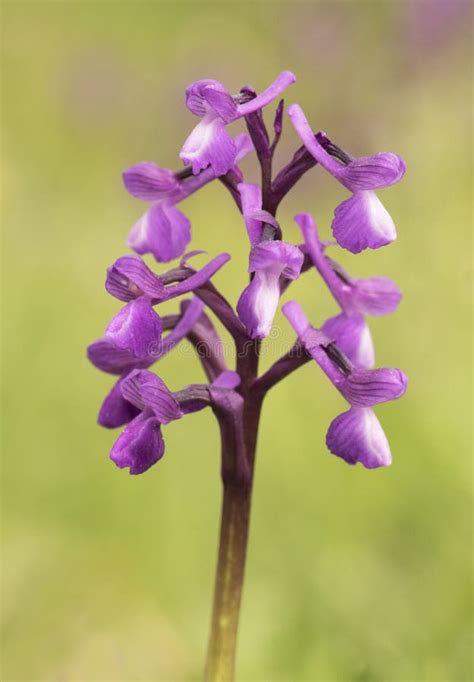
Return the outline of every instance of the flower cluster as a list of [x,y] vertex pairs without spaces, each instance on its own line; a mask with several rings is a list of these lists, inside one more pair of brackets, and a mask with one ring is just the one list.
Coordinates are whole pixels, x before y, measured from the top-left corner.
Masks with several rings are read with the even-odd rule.
[[[383,247],[396,239],[395,224],[374,191],[400,181],[406,169],[402,158],[390,152],[355,159],[336,145],[322,132],[314,132],[299,104],[289,106],[287,114],[302,144],[288,163],[272,178],[273,154],[283,131],[284,101],[278,101],[271,140],[261,110],[274,101],[296,80],[293,74],[285,70],[261,95],[246,86],[233,96],[220,82],[208,79],[195,82],[185,90],[186,107],[200,120],[183,145],[179,156],[186,166],[177,172],[145,161],[123,171],[124,188],[134,197],[149,204],[147,210],[131,229],[127,244],[137,255],[122,256],[107,271],[105,286],[109,294],[126,304],[106,326],[104,335],[88,347],[88,358],[97,368],[119,377],[100,408],[98,422],[108,428],[126,427],[113,445],[110,456],[116,465],[141,474],[163,456],[164,444],[161,427],[190,413],[210,406],[218,419],[225,445],[222,456],[223,476],[251,477],[251,465],[246,448],[246,410],[250,402],[262,399],[268,389],[305,362],[313,358],[348,403],[351,408],[333,420],[327,434],[328,450],[351,464],[360,462],[369,469],[387,465],[392,461],[388,442],[372,406],[402,397],[408,380],[400,369],[374,369],[374,348],[366,316],[391,314],[402,299],[398,287],[386,277],[351,278],[326,252],[334,244],[355,254],[363,250]],[[230,192],[241,213],[249,241],[249,280],[234,308],[210,281],[231,257],[224,252],[196,271],[188,262],[201,251],[185,252],[191,239],[191,223],[176,205],[216,178]],[[303,273],[313,268],[320,274],[341,311],[318,328],[312,327],[298,303],[289,300],[282,310],[298,336],[294,348],[259,378],[243,357],[248,348],[257,357],[260,342],[270,333],[282,294]],[[304,241],[298,245],[284,241],[282,228],[275,216],[280,202],[306,172],[319,164],[351,193],[335,210],[331,227],[335,242],[322,242],[312,215],[302,212],[295,217]],[[173,391],[149,368],[185,338],[195,347],[208,382]],[[227,367],[221,340],[208,312],[219,319],[235,341],[239,359],[235,372]],[[262,185],[247,183],[238,164],[249,152],[255,152],[261,168]],[[139,256],[150,254],[161,264],[181,257],[177,265],[156,275]],[[159,303],[185,295],[176,314],[159,316]],[[232,137],[227,126],[243,118],[249,131]]]

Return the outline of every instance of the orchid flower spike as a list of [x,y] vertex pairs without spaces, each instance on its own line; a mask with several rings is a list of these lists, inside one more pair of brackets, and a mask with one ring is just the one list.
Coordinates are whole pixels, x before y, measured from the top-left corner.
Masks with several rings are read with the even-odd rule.
[[393,242],[396,238],[396,230],[393,220],[373,190],[390,186],[400,181],[406,171],[406,165],[399,155],[391,153],[380,153],[370,157],[355,158],[346,165],[341,164],[328,154],[313,132],[300,106],[294,103],[288,110],[288,114],[298,135],[308,151],[322,167],[353,193],[351,197],[343,202],[336,208],[332,228],[334,236],[338,244],[353,253],[358,253],[367,248],[375,249]]

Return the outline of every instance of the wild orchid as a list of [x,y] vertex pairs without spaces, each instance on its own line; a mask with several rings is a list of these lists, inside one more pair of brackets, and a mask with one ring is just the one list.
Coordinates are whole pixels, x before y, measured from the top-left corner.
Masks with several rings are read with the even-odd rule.
[[[124,427],[111,449],[110,459],[133,474],[142,474],[158,463],[165,451],[163,432],[170,421],[184,419],[188,413],[210,408],[216,417],[221,436],[222,517],[213,611],[205,680],[230,682],[234,675],[238,623],[244,572],[258,427],[264,398],[271,388],[301,366],[313,359],[350,407],[328,426],[326,441],[329,451],[350,464],[360,463],[369,470],[384,467],[393,461],[388,440],[373,409],[377,404],[398,399],[406,392],[407,378],[400,369],[375,368],[375,351],[366,316],[394,313],[402,297],[397,285],[386,277],[353,278],[326,252],[337,245],[354,253],[387,245],[396,239],[395,224],[373,190],[399,182],[406,170],[402,158],[390,152],[355,159],[320,132],[314,132],[299,104],[290,105],[287,113],[303,145],[274,177],[272,160],[282,133],[285,101],[278,102],[271,139],[261,111],[297,80],[287,70],[259,95],[247,85],[234,97],[219,81],[208,79],[195,82],[186,89],[185,101],[189,110],[201,119],[182,147],[180,155],[186,166],[176,172],[147,161],[134,165],[123,172],[124,185],[130,194],[150,206],[132,228],[127,245],[138,255],[124,255],[108,267],[105,284],[107,292],[125,304],[108,324],[103,335],[88,347],[88,357],[98,369],[118,377],[99,410],[98,422],[108,428]],[[190,220],[175,206],[206,184],[217,180],[228,190],[241,213],[248,240],[250,277],[246,283],[242,272],[242,292],[237,302],[229,302],[211,280],[230,258],[230,253],[218,254],[197,271],[189,261],[201,251],[184,254],[191,238]],[[335,243],[321,241],[313,216],[303,212],[294,217],[303,235],[303,244],[293,244],[283,239],[284,227],[276,219],[279,204],[305,173],[319,165],[352,193],[336,210],[332,226]],[[296,334],[295,344],[262,375],[258,371],[261,344],[271,332],[280,301],[295,280],[308,271],[319,273],[341,312],[314,327],[296,301],[285,302],[283,312]],[[168,387],[151,368],[185,338],[193,345],[206,377],[202,384]],[[246,182],[238,163],[253,150],[261,169],[261,185]],[[221,338],[211,316],[220,321],[236,345],[236,366],[228,367]],[[176,266],[156,273],[139,256],[150,253],[160,264],[182,257]],[[160,302],[182,298],[178,312],[160,316]],[[249,131],[232,137],[228,126],[241,118]]]

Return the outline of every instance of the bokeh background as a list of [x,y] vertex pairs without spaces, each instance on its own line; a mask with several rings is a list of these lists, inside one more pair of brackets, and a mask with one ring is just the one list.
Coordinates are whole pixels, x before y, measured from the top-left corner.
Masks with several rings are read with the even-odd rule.
[[[395,316],[371,320],[380,365],[402,367],[411,378],[407,397],[377,410],[392,445],[394,466],[372,472],[345,464],[325,451],[326,426],[345,404],[313,365],[300,370],[270,394],[263,414],[239,647],[238,680],[400,681],[472,679],[469,636],[471,549],[470,369],[471,91],[470,33],[472,4],[461,0],[295,2],[3,1],[3,129],[4,322],[3,607],[3,680],[188,682],[201,676],[209,622],[219,519],[218,432],[211,414],[200,413],[166,427],[166,456],[144,476],[131,477],[107,460],[115,435],[95,425],[97,410],[113,379],[88,365],[84,347],[99,335],[120,305],[103,291],[104,269],[126,251],[126,233],[145,208],[122,190],[120,171],[143,159],[178,168],[178,150],[195,121],[183,105],[183,88],[196,78],[215,77],[235,91],[248,82],[261,90],[286,67],[299,76],[286,101],[300,101],[312,122],[354,155],[391,149],[405,157],[409,169],[402,184],[380,193],[398,225],[399,240],[390,247],[356,257],[341,252],[337,257],[353,275],[386,274],[399,282],[405,297]],[[235,302],[246,281],[247,243],[241,219],[222,185],[214,183],[181,205],[193,223],[193,248],[232,252],[232,260],[215,282]],[[279,217],[289,241],[301,239],[291,217],[300,210],[312,210],[326,239],[334,207],[345,195],[344,189],[321,171],[313,170],[281,208]],[[202,378],[201,369],[185,343],[160,363],[159,373],[174,390]],[[291,288],[317,325],[337,309],[313,272]],[[264,367],[290,346],[292,335],[282,315],[262,360]],[[277,166],[297,148],[297,138],[287,123]],[[253,160],[243,163],[248,179],[257,178]]]

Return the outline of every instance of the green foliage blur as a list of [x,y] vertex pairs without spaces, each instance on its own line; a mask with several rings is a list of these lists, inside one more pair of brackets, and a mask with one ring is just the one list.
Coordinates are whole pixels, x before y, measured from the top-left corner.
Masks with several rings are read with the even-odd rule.
[[[188,681],[200,679],[209,625],[220,508],[218,431],[211,414],[199,413],[166,427],[165,459],[143,476],[131,477],[107,460],[115,434],[95,425],[98,408],[113,379],[89,366],[84,352],[120,306],[103,289],[105,267],[125,252],[127,231],[146,208],[123,191],[120,170],[143,159],[179,168],[178,150],[196,120],[183,105],[184,87],[196,78],[215,77],[235,91],[248,82],[261,90],[284,68],[295,72],[299,80],[286,95],[287,104],[299,100],[312,124],[356,156],[391,149],[404,157],[409,169],[402,184],[379,193],[398,226],[399,238],[393,246],[356,257],[341,251],[336,257],[354,275],[384,274],[398,281],[405,298],[395,316],[370,320],[380,366],[401,366],[411,379],[405,399],[376,409],[393,449],[394,463],[390,469],[373,471],[348,466],[328,453],[323,442],[329,422],[345,405],[315,366],[306,366],[268,395],[261,429],[239,649],[239,681],[456,681],[473,679],[470,661],[471,484],[469,351],[471,242],[469,31],[472,4],[461,0],[296,2],[2,1],[4,170],[3,174],[4,282],[3,642],[3,681]],[[214,281],[234,303],[246,282],[248,247],[243,224],[226,190],[216,181],[181,206],[193,223],[192,248],[232,252],[232,260]],[[308,174],[279,210],[287,240],[301,241],[292,216],[303,209],[313,212],[326,239],[334,206],[347,195],[343,188],[317,168]],[[316,325],[337,310],[315,274],[309,272],[285,294],[298,299]],[[185,343],[156,368],[172,390],[204,378],[190,347]],[[264,368],[288,348],[293,335],[281,313],[261,361]],[[276,166],[283,164],[299,144],[287,120]],[[258,178],[254,160],[245,160],[244,169],[250,180]]]

